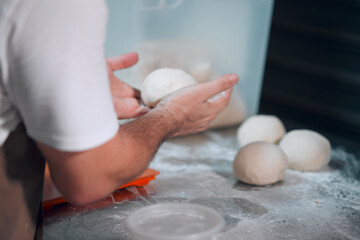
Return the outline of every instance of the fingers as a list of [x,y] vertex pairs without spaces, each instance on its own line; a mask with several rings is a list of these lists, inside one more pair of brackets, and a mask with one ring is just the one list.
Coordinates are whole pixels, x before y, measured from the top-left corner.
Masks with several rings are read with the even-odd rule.
[[119,98],[135,98],[140,99],[140,96],[141,94],[139,90],[132,87],[116,78],[113,82],[112,80],[110,85],[112,96]]
[[237,84],[238,80],[238,76],[235,74],[227,74],[213,81],[208,82],[199,84],[197,86],[199,93],[200,94],[207,100],[212,97],[231,88]]
[[136,52],[132,52],[120,56],[109,58],[107,58],[107,62],[110,67],[112,71],[128,68],[136,64],[138,61],[139,60],[138,55]]
[[225,107],[226,107],[230,100],[231,95],[232,91],[232,88],[231,88],[215,96],[207,101],[211,108],[216,109],[219,111],[220,111]]
[[108,67],[108,72],[110,84],[111,91],[113,96],[120,98],[136,98],[140,99],[140,91],[119,80],[113,73],[113,71],[122,69],[130,67],[137,63],[138,59],[138,55],[135,51],[131,53],[125,54],[117,57],[109,58],[107,59]]
[[147,113],[147,112],[151,110],[147,107],[140,105],[140,104],[136,99],[132,98],[121,98],[113,97],[114,107],[115,105],[115,110],[119,119],[122,119],[133,118],[141,116]]

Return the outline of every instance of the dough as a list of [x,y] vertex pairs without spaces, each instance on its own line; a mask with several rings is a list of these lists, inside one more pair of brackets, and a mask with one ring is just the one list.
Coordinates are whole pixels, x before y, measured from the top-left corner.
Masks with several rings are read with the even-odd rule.
[[263,141],[273,143],[277,143],[285,135],[286,131],[284,126],[280,119],[275,116],[269,115],[256,115],[247,119],[239,128],[237,134],[238,142],[241,147],[249,143],[257,141]]
[[250,184],[259,185],[266,185],[274,183],[278,181],[283,180],[288,164],[287,158],[284,152],[276,145],[271,143],[265,142],[253,142],[241,148],[237,154],[233,163],[233,170],[237,178],[243,182]]
[[307,130],[293,130],[286,134],[281,141],[279,145],[287,155],[289,163],[289,168],[296,170],[305,171],[317,171],[319,170],[328,164],[330,160],[331,148],[330,142],[323,136],[313,131]]
[[196,84],[196,81],[188,74],[180,69],[162,68],[163,69],[158,69],[150,73],[145,79],[142,85],[141,96],[144,102],[148,106],[153,107],[163,98],[169,94],[181,88]]

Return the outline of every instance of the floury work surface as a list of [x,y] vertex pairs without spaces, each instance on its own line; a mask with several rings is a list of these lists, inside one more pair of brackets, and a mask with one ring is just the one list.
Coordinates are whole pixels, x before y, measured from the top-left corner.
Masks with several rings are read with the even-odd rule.
[[232,171],[232,161],[238,149],[236,138],[236,128],[214,131],[209,131],[196,135],[172,139],[164,143],[150,166],[162,173],[157,178],[147,186],[137,188],[133,187],[119,191],[104,201],[91,206],[76,208],[66,205],[59,206],[45,213],[44,239],[131,239],[125,228],[125,220],[127,216],[140,207],[158,203],[179,202],[198,203],[215,209],[224,217],[226,224],[224,231],[218,235],[217,240],[248,239],[360,239],[360,161],[359,154],[354,152],[344,141],[332,140],[333,147],[331,161],[327,168],[319,172],[301,172],[288,170],[284,181],[270,186],[262,187],[250,186],[237,181]]

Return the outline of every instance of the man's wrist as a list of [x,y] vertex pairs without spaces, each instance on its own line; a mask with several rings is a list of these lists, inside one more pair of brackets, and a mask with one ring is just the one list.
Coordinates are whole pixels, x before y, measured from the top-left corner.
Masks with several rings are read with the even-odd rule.
[[163,125],[162,126],[167,129],[167,133],[166,138],[176,135],[176,134],[180,128],[181,130],[183,115],[183,111],[174,109],[171,109],[167,106],[161,103],[159,103],[151,112],[159,116],[160,116],[160,122],[164,122],[162,123]]

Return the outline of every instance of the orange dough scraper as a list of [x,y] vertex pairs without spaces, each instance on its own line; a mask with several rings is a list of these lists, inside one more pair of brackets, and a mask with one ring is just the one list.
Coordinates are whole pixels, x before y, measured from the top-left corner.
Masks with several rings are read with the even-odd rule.
[[[66,201],[62,196],[61,194],[56,188],[51,179],[49,170],[47,165],[46,165],[44,181],[44,185],[43,198],[42,202],[44,210],[48,210],[52,208],[56,205],[58,204],[65,203]],[[134,180],[123,185],[117,188],[119,189],[126,188],[126,187],[135,186],[137,187],[147,185],[150,181],[154,180],[156,176],[160,173],[154,169],[148,168],[138,177],[134,179]]]

